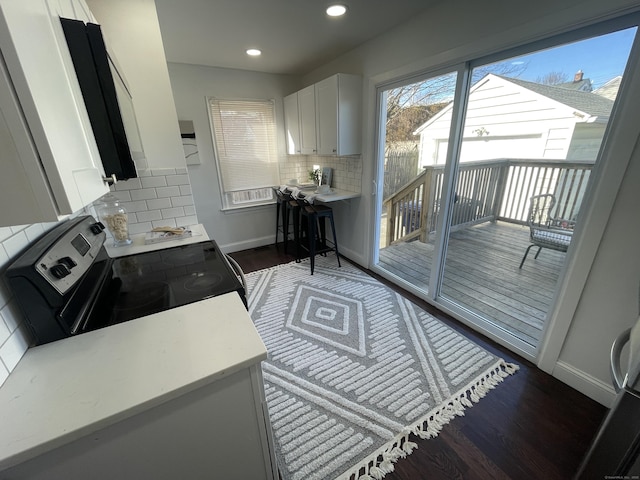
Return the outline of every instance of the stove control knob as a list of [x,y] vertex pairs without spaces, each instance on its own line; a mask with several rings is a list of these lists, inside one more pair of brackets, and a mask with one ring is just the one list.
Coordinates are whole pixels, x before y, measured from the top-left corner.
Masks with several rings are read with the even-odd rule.
[[54,277],[58,279],[61,279],[65,277],[70,274],[71,274],[71,271],[69,267],[62,263],[58,263],[60,264],[53,265],[50,269],[51,272]]
[[58,260],[58,263],[64,265],[70,270],[76,266],[77,266],[77,264],[71,257],[67,256],[63,257]]
[[101,233],[105,228],[104,224],[102,222],[98,221],[98,222],[91,224],[89,228],[90,228],[91,232],[97,235]]

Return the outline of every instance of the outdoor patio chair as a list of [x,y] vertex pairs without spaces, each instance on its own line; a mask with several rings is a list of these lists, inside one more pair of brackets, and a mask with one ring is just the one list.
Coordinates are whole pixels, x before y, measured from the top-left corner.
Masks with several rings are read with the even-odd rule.
[[547,248],[562,252],[566,252],[570,244],[572,238],[574,221],[555,218],[553,215],[556,202],[555,196],[551,194],[543,194],[531,197],[529,210],[527,220],[530,230],[530,239],[531,243],[526,250],[519,267],[521,269],[531,248],[538,247],[538,250],[534,258],[537,259],[542,248]]

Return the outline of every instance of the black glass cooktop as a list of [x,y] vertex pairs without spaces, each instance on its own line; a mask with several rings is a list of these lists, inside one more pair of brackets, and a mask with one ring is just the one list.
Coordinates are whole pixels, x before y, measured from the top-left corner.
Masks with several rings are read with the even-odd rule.
[[237,291],[244,298],[243,286],[213,240],[113,259],[110,278],[106,281],[99,307],[94,308],[92,314],[93,329],[126,321],[227,293]]

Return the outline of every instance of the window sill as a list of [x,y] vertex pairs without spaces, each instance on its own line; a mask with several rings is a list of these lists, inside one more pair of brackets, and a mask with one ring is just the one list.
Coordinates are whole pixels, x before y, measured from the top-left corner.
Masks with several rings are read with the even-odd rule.
[[272,206],[276,204],[276,202],[272,200],[264,203],[262,203],[231,207],[224,207],[219,210],[225,214],[225,215],[229,214],[233,214],[246,212],[252,210],[265,209]]

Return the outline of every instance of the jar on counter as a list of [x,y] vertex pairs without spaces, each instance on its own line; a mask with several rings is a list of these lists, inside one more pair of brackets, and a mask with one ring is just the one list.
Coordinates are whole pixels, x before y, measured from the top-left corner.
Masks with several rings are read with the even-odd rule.
[[103,224],[107,227],[113,238],[115,247],[129,245],[132,241],[129,235],[128,222],[128,217],[126,209],[122,206],[118,198],[111,194],[107,194],[101,199],[103,203],[98,210],[98,214]]

